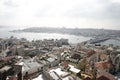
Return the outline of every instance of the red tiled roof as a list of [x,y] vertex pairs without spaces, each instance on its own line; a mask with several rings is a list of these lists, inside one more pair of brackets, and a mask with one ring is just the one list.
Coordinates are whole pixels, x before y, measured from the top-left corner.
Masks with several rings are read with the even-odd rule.
[[108,55],[104,54],[100,54],[100,58],[103,59],[107,59],[108,57]]
[[88,77],[83,80],[94,80]]
[[9,80],[18,80],[18,78],[16,77],[10,77]]
[[108,68],[113,68],[113,64],[110,62],[104,62],[100,61],[102,62],[96,62],[95,64],[96,68],[98,68],[100,70],[104,70]]
[[100,80],[115,80],[115,77],[111,74],[107,72],[103,71],[99,71],[97,75],[97,79]]
[[95,54],[95,51],[91,49],[89,51],[88,49],[87,56],[89,57],[94,54]]
[[100,77],[96,80],[111,80],[107,78],[108,77],[102,76]]
[[10,56],[2,58],[2,60],[7,61],[12,59],[16,57],[14,56]]

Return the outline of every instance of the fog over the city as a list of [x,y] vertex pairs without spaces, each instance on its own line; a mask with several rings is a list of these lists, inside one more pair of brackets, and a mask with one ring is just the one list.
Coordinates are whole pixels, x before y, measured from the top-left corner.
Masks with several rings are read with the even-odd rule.
[[81,28],[96,28],[115,29],[120,29],[120,0],[0,0],[0,25],[5,26],[14,26],[21,27],[19,26],[32,27],[46,26],[49,27],[58,27]]

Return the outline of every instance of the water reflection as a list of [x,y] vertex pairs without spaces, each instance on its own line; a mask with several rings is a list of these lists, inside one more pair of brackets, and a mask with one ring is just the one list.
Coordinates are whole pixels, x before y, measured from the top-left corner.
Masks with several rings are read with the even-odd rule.
[[13,36],[19,38],[25,38],[31,41],[32,40],[45,39],[61,39],[62,38],[69,39],[69,42],[72,43],[76,43],[85,41],[90,39],[90,37],[77,36],[73,35],[64,34],[52,33],[37,33],[25,32],[19,33],[9,32],[9,31],[17,29],[18,28],[1,28],[0,31],[0,35],[1,33],[0,37],[3,38],[7,38],[11,36]]

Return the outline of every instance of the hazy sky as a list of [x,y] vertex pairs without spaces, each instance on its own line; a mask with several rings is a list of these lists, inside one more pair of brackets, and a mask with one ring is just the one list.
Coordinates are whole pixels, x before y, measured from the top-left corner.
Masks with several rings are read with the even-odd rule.
[[90,28],[99,28],[116,29],[120,29],[120,0],[0,0],[0,25],[11,26],[42,26],[61,27],[69,27]]

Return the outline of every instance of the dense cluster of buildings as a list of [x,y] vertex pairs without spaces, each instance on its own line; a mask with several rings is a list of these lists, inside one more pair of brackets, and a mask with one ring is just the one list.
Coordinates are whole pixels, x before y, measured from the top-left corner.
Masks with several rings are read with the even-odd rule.
[[69,44],[68,40],[66,39],[62,39],[56,40],[52,39],[48,40],[46,39],[42,40],[30,41],[25,40],[27,39],[21,38],[23,39],[19,39],[12,37],[11,37],[7,39],[0,39],[0,80],[117,80],[119,79],[119,75],[117,75],[120,71],[120,48],[119,46],[107,45],[96,45],[94,44],[90,45],[89,43],[85,42],[74,45]]

